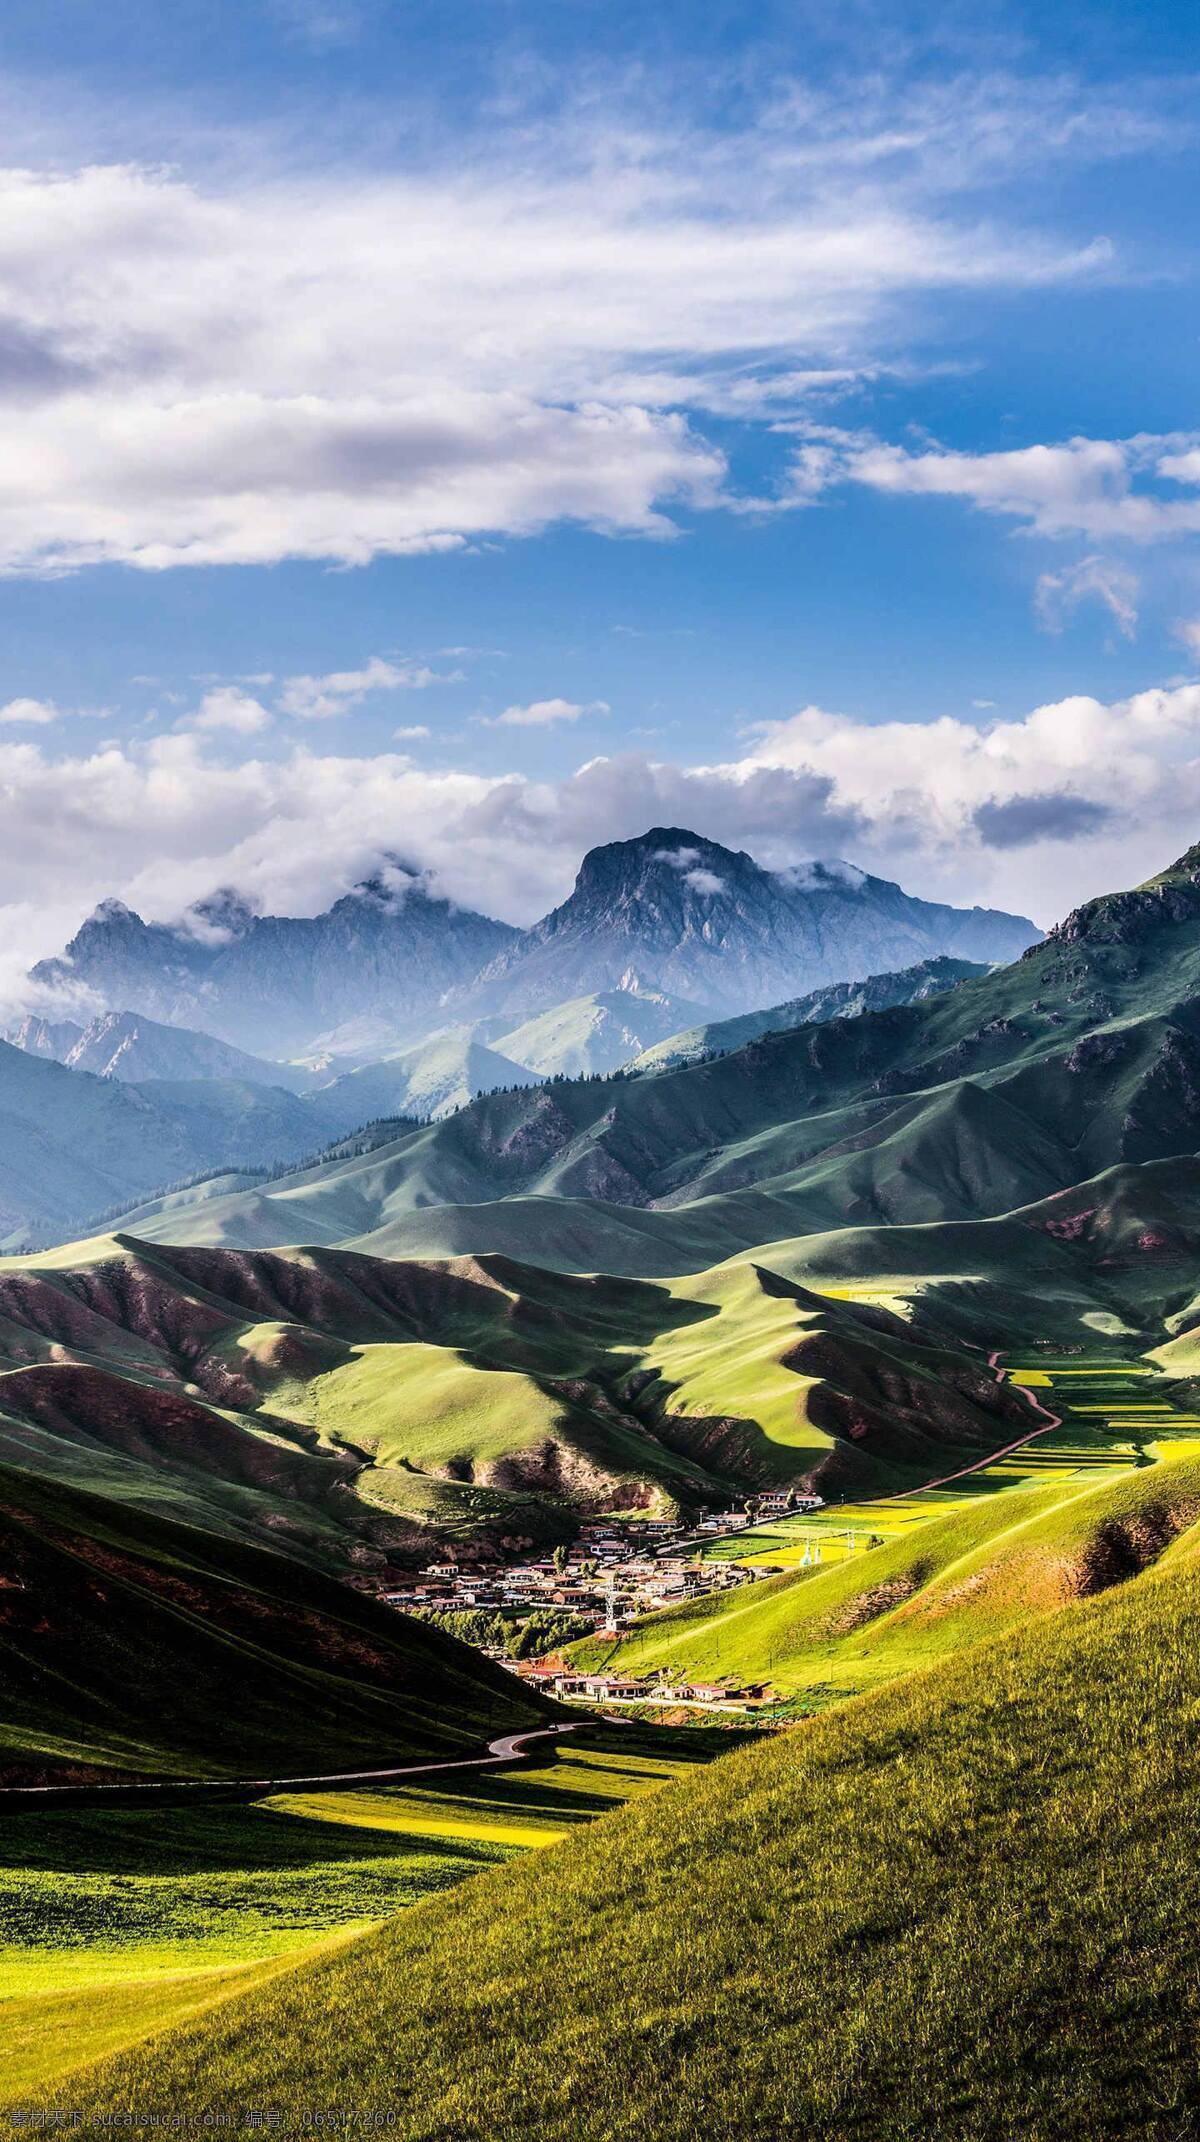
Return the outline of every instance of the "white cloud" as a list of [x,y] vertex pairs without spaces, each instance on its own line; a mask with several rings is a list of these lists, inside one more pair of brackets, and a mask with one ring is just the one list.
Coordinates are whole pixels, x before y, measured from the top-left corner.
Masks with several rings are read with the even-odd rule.
[[1179,643],[1184,646],[1194,659],[1200,662],[1200,620],[1180,620],[1174,628],[1174,636]]
[[245,735],[259,732],[271,725],[271,715],[260,701],[234,686],[220,686],[205,692],[199,709],[186,725],[200,731],[226,730]]
[[806,442],[798,449],[783,503],[810,505],[838,484],[852,483],[892,496],[960,499],[983,511],[1011,517],[1036,534],[1053,538],[1082,535],[1092,540],[1125,540],[1141,545],[1200,532],[1200,496],[1179,497],[1170,485],[1200,485],[1200,450],[1171,451],[1185,442],[1163,435],[1143,435],[1125,440],[1076,439],[988,453],[953,452],[939,447],[919,452],[834,428],[806,426]]
[[1098,555],[1091,555],[1057,572],[1046,571],[1038,577],[1033,604],[1039,621],[1048,632],[1060,633],[1072,613],[1082,603],[1095,600],[1107,609],[1122,636],[1133,639],[1137,624],[1137,601],[1140,585],[1138,576],[1128,568]]
[[18,697],[0,706],[0,725],[9,726],[21,725],[38,726],[49,725],[58,719],[58,709],[53,703],[30,697]]
[[398,664],[375,656],[360,669],[331,673],[321,676],[298,675],[286,679],[280,691],[278,703],[281,712],[305,720],[338,718],[348,714],[370,693],[381,690],[422,689],[439,680],[435,672],[425,666],[411,663]]
[[685,872],[684,881],[690,889],[704,897],[715,897],[727,892],[727,882],[716,873],[704,868],[697,868]]
[[526,704],[511,705],[495,718],[482,717],[486,726],[541,728],[564,723],[573,724],[585,716],[609,713],[608,704],[601,700],[584,703],[571,702],[559,696]]
[[806,891],[827,889],[830,884],[835,884],[847,890],[858,890],[866,883],[866,874],[859,868],[842,860],[815,858],[780,870],[776,874],[781,883],[790,888]]
[[[381,554],[449,548],[493,532],[527,534],[564,519],[608,531],[667,534],[675,505],[712,506],[724,496],[725,459],[681,411],[726,410],[767,421],[880,370],[865,345],[894,333],[896,307],[945,290],[1029,289],[1113,271],[1107,247],[980,221],[969,166],[947,154],[949,112],[913,112],[902,137],[876,112],[818,111],[811,98],[803,111],[778,106],[741,136],[680,134],[577,115],[558,134],[520,133],[518,154],[500,148],[427,173],[334,168],[267,179],[244,169],[227,188],[132,164],[0,172],[0,292],[20,377],[0,378],[0,570],[54,572],[110,560],[145,568],[319,557],[354,565]],[[1034,134],[1015,127],[1016,97],[993,93],[991,164],[1005,111],[1028,154]],[[305,19],[337,21],[343,10],[303,6]],[[976,112],[975,163],[989,130]],[[1075,142],[1088,138],[1075,98]],[[1047,122],[1042,154],[1059,154]],[[1088,153],[1108,153],[1097,130]]]
[[[1200,684],[1184,684],[1143,691],[1111,704],[1081,694],[1041,706],[1022,718],[982,724],[951,719],[865,724],[812,706],[785,721],[762,726],[751,762],[803,771],[830,782],[830,803],[860,814],[854,856],[927,891],[976,900],[989,899],[1047,920],[1085,894],[1137,881],[1192,843],[1200,816]],[[1025,845],[1014,836],[1025,828],[1038,845]]]
[[415,741],[429,739],[431,732],[428,726],[417,724],[396,728],[392,733],[394,741]]

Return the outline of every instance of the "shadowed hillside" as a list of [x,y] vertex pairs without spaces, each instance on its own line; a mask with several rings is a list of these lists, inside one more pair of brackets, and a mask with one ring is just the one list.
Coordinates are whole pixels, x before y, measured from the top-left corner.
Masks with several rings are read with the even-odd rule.
[[472,1651],[284,1558],[130,1510],[108,1500],[4,1466],[0,1470],[0,1667],[4,1688],[0,1775],[6,1784],[134,1775],[273,1776],[474,1752],[490,1734],[537,1721],[538,1704],[515,1681]]

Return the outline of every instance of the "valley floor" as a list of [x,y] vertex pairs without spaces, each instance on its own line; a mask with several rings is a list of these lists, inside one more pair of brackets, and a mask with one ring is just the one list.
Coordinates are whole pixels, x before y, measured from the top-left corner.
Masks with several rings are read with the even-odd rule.
[[[1092,1477],[1153,1461],[1161,1455],[1200,1452],[1200,1416],[1166,1400],[1166,1380],[1148,1363],[1111,1354],[1060,1354],[1049,1351],[994,1358],[1009,1381],[1027,1391],[1039,1410],[1030,1414],[1030,1440],[1008,1453],[979,1463],[938,1484],[880,1497],[849,1498],[801,1516],[781,1519],[705,1548],[705,1559],[735,1560],[760,1568],[824,1567],[898,1537],[933,1518],[951,1515],[1000,1490]],[[1059,1425],[1043,1424],[1045,1412],[1054,1416]]]
[[386,1789],[284,1793],[251,1805],[91,1810],[25,1810],[6,1814],[0,1833],[0,2104],[39,2103],[85,2064],[199,2013],[372,1927],[397,1912],[518,1855],[557,1843],[600,1814],[682,1778],[730,1745],[729,1736],[595,1726],[509,1769]]
[[[0,2103],[14,2113],[51,2102],[70,2109],[75,2077],[84,2092],[94,2065],[219,2011],[233,1998],[335,1964],[346,1945],[477,1875],[568,1839],[597,1817],[677,1783],[737,1745],[738,1734],[716,1728],[681,1731],[624,1721],[591,1724],[506,1771],[472,1772],[389,1788],[280,1793],[251,1805],[10,1811],[0,1839]],[[782,1572],[773,1584],[726,1596],[716,1615],[706,1601],[642,1622],[614,1645],[582,1645],[591,1663],[619,1655],[631,1671],[698,1659],[712,1672],[768,1671],[779,1693],[778,1720],[796,1718],[987,1640],[1055,1601],[1025,1590],[1031,1569],[1060,1564],[1106,1525],[1142,1526],[1161,1481],[1174,1480],[1174,1530],[1191,1525],[1200,1506],[1200,1425],[1150,1363],[1111,1351],[1056,1353],[1047,1347],[1000,1364],[1030,1394],[1030,1441],[943,1483],[913,1492],[829,1506],[705,1548]]]

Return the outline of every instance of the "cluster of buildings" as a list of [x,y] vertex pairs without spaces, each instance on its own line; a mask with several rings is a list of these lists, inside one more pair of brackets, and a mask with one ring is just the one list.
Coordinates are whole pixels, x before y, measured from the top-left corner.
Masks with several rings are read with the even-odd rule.
[[764,1517],[817,1507],[818,1497],[796,1498],[781,1491],[756,1498],[752,1508],[715,1513],[687,1526],[665,1519],[606,1519],[585,1523],[570,1550],[522,1564],[434,1561],[400,1587],[383,1594],[387,1602],[404,1610],[483,1611],[519,1620],[535,1611],[549,1609],[571,1614],[589,1622],[596,1631],[614,1633],[643,1614],[752,1581],[774,1571],[748,1567],[732,1560],[704,1560],[700,1550],[714,1540],[748,1530]]
[[711,1682],[676,1676],[640,1676],[613,1670],[590,1673],[538,1662],[522,1662],[512,1668],[519,1676],[563,1700],[624,1705],[651,1705],[728,1710],[770,1700],[771,1692],[765,1685],[742,1686],[727,1679]]

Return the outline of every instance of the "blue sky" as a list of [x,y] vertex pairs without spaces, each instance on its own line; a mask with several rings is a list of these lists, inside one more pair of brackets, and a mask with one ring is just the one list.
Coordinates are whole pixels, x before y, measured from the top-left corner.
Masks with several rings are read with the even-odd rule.
[[0,429],[0,902],[14,970],[113,890],[158,915],[229,879],[271,906],[311,910],[388,849],[467,901],[525,920],[563,893],[582,848],[668,815],[778,862],[839,852],[928,894],[1018,906],[1045,921],[1076,898],[1157,867],[1200,829],[1200,414],[1196,411],[1198,70],[1190,9],[627,4],[396,5],[373,0],[212,0],[210,5],[10,1],[0,32]]

